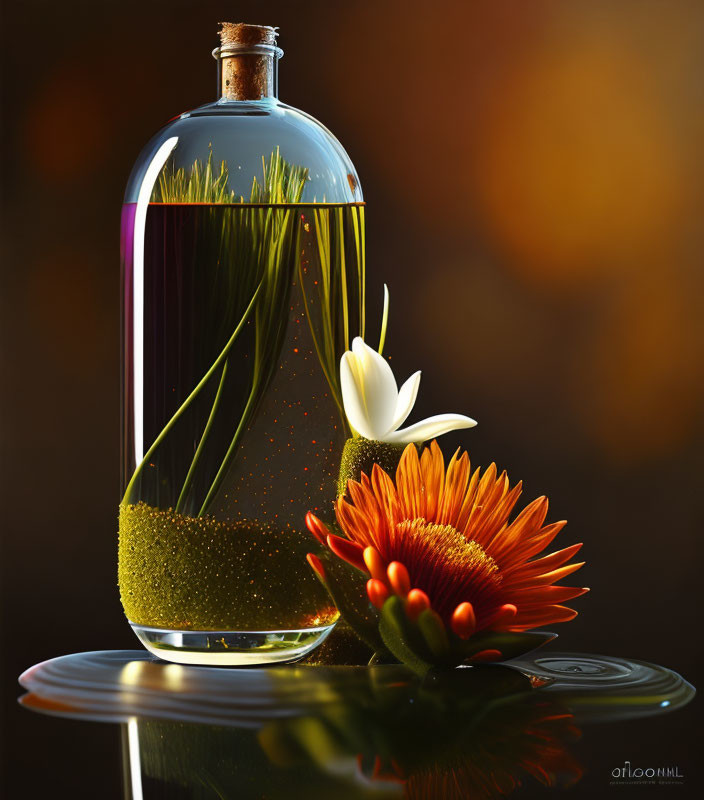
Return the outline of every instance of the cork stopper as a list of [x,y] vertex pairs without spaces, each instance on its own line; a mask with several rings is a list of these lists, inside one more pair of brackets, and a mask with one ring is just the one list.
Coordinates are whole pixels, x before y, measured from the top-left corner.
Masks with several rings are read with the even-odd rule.
[[283,54],[276,45],[277,27],[239,23],[220,22],[220,32],[221,46],[214,51],[214,55],[221,60],[221,91],[223,100],[258,100],[276,95],[276,65],[274,60]]
[[221,42],[221,46],[236,45],[250,46],[260,44],[275,46],[278,28],[269,26],[257,25],[242,23],[237,23],[221,22],[219,34]]

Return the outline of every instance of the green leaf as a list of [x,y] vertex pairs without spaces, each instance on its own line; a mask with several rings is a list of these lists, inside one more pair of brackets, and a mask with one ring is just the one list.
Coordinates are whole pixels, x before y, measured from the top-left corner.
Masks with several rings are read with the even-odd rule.
[[326,578],[323,583],[344,620],[365,643],[375,651],[383,655],[387,652],[378,629],[378,614],[370,603],[365,588],[366,582],[364,574],[327,551],[317,554],[324,566]]
[[423,675],[433,667],[433,658],[425,643],[418,627],[408,619],[402,600],[397,595],[391,595],[384,604],[379,624],[379,630],[382,639],[387,648],[396,658],[418,674]]
[[422,634],[426,644],[435,659],[446,659],[450,650],[450,644],[444,624],[438,614],[428,607],[418,617],[418,626]]

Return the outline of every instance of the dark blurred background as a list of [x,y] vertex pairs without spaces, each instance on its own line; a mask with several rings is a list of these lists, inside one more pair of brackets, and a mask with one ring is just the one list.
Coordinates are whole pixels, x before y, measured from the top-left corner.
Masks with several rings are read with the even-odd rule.
[[[76,744],[79,724],[42,719],[16,707],[18,673],[38,661],[73,651],[139,647],[122,614],[116,583],[119,416],[119,210],[130,167],[146,140],[172,116],[214,98],[216,23],[223,19],[281,26],[280,97],[317,117],[338,135],[358,168],[368,206],[368,270],[391,287],[390,355],[399,379],[422,367],[423,379],[415,418],[444,411],[467,412],[481,424],[444,445],[464,444],[476,465],[494,461],[526,485],[526,499],[545,492],[551,499],[551,519],[569,519],[561,545],[583,540],[587,565],[580,575],[593,592],[577,603],[581,616],[560,629],[560,649],[621,655],[663,663],[696,683],[700,662],[701,606],[699,602],[704,372],[704,226],[704,4],[696,0],[580,0],[323,2],[214,2],[203,0],[5,1],[3,7],[2,503],[2,648],[8,797],[40,797],[52,787],[70,786],[74,797],[117,797],[119,784],[91,793],[87,780],[120,781],[114,730],[106,725]],[[686,738],[675,714],[667,736],[682,745]]]

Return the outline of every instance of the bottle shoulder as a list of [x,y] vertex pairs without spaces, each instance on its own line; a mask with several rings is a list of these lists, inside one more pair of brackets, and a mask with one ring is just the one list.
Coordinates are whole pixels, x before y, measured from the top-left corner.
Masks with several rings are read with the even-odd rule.
[[205,165],[209,158],[217,168],[225,161],[229,175],[229,187],[238,195],[247,197],[254,178],[261,179],[263,163],[276,152],[289,164],[308,169],[308,175],[301,202],[362,202],[363,198],[358,176],[352,162],[341,143],[323,124],[305,112],[276,100],[263,101],[216,101],[186,112],[173,119],[148,142],[136,162],[128,183],[125,200],[133,203],[136,199],[154,158],[168,141],[174,142],[164,169],[189,171],[198,162]]

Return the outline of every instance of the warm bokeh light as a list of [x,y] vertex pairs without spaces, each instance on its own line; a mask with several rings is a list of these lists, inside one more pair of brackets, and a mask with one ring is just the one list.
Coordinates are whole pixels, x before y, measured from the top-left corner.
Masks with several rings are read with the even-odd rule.
[[[510,393],[566,429],[613,464],[645,463],[677,450],[702,426],[697,411],[704,399],[703,336],[696,299],[704,289],[704,276],[700,268],[702,187],[701,135],[704,131],[697,77],[704,65],[704,8],[686,0],[665,5],[599,2],[510,4],[511,12],[494,4],[452,5],[443,30],[461,31],[464,47],[450,48],[446,37],[430,38],[420,49],[411,43],[416,18],[388,16],[370,32],[375,47],[389,47],[398,60],[399,94],[390,110],[387,83],[374,81],[378,63],[369,58],[359,65],[363,80],[350,90],[358,99],[340,112],[354,126],[361,102],[397,122],[393,129],[369,128],[359,134],[376,169],[386,180],[388,200],[419,223],[409,234],[408,252],[427,241],[425,263],[417,252],[410,295],[414,306],[426,306],[421,344],[426,358],[439,358],[461,394],[470,398],[479,392],[495,405]],[[397,34],[390,43],[385,40],[391,26]],[[559,385],[560,406],[554,407],[555,389]],[[452,365],[467,364],[458,376]],[[396,280],[410,274],[406,264]],[[398,283],[390,282],[398,301]]]
[[591,29],[583,27],[577,42],[552,33],[552,48],[540,42],[497,83],[485,112],[476,121],[475,190],[485,235],[509,260],[510,266],[528,280],[577,290],[594,280],[634,263],[669,240],[686,200],[688,186],[675,120],[670,117],[670,100],[652,83],[644,62],[651,55],[630,48],[613,35],[605,38],[603,28],[592,19]]
[[702,351],[704,339],[704,318],[701,313],[701,293],[688,291],[687,275],[677,275],[683,264],[672,263],[669,276],[664,263],[656,265],[645,259],[642,273],[635,276],[614,297],[581,349],[574,355],[579,368],[573,370],[571,392],[572,405],[580,424],[606,454],[620,463],[650,462],[676,450],[691,437],[701,423],[702,393],[704,389]]

